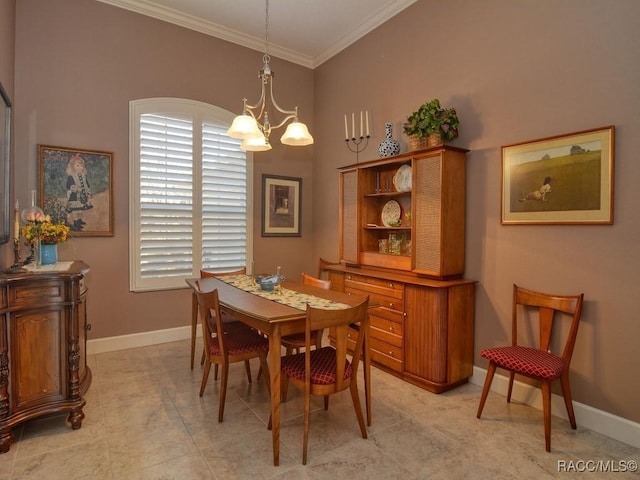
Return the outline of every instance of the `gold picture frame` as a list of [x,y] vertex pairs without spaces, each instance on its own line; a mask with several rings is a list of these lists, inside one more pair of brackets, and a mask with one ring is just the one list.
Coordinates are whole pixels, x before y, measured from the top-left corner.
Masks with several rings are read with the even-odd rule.
[[70,227],[72,236],[114,236],[113,183],[113,154],[109,152],[44,145],[38,145],[39,175],[39,200],[44,213],[51,216],[53,223],[65,223]]
[[502,169],[501,224],[506,225],[573,224],[613,224],[614,160],[614,125],[544,138],[511,145],[502,146]]

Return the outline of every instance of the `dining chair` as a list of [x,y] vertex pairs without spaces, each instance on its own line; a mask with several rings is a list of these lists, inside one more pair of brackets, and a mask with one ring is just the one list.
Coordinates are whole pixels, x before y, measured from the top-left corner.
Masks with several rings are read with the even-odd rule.
[[[537,292],[513,285],[512,322],[512,342],[510,346],[494,347],[481,350],[480,355],[489,360],[489,364],[477,414],[480,419],[496,368],[500,368],[509,371],[509,380],[507,402],[510,402],[515,374],[526,376],[541,382],[546,452],[550,452],[551,400],[551,382],[559,379],[571,427],[576,430],[576,424],[571,395],[569,378],[570,364],[575,344],[580,321],[583,302],[583,294],[575,295],[556,295]],[[533,332],[537,321],[538,327],[538,341],[521,342],[522,334],[518,337],[518,324],[524,327],[519,331]],[[557,328],[552,342],[552,334],[558,319],[570,320],[570,325],[563,335]],[[559,341],[563,336],[565,341]]]
[[[193,369],[194,363],[197,323],[197,301],[195,293],[193,293],[192,302],[192,309],[191,342],[191,369]],[[238,270],[223,272],[215,272],[203,269],[200,270],[200,278],[215,277],[237,275],[242,275],[246,274],[246,267]],[[222,314],[223,322],[226,328],[249,328],[241,322],[224,312]],[[251,382],[251,372],[249,363],[247,360],[246,365],[247,374],[250,382]],[[201,357],[201,365],[204,365],[206,352],[204,348]],[[214,379],[218,379],[218,365],[215,365],[214,374]]]
[[328,270],[327,267],[334,265],[339,265],[339,263],[337,262],[331,262],[322,258],[323,257],[319,257],[318,274],[318,278],[322,278],[324,273]]
[[[349,389],[362,437],[367,439],[367,431],[358,392],[357,372],[361,357],[364,335],[358,335],[357,343],[350,361],[348,355],[348,339],[349,329],[352,324],[359,324],[361,328],[368,328],[368,309],[369,298],[351,308],[335,310],[319,309],[307,305],[305,328],[305,352],[281,358],[281,384],[284,389],[289,382],[304,392],[304,414],[303,465],[307,462],[310,404],[311,395],[324,396],[324,409],[328,410],[328,400],[330,395]],[[312,332],[332,327],[335,335],[335,347],[330,345],[312,351],[311,347],[316,338]]]
[[268,340],[255,330],[248,328],[227,329],[223,324],[217,289],[207,292],[200,291],[200,283],[196,282],[197,289],[195,293],[197,298],[201,321],[205,346],[207,352],[199,395],[203,396],[212,364],[221,366],[221,378],[218,422],[222,422],[223,418],[230,364],[242,361],[246,362],[254,358],[259,358],[261,367],[264,372],[265,382],[269,390],[267,355],[269,345]]
[[[282,337],[282,344],[286,349],[286,354],[289,355],[293,353],[299,353],[301,348],[305,347],[305,334],[303,333],[288,335]],[[331,286],[331,280],[323,280],[304,273],[301,274],[301,280],[303,285],[312,286],[324,289],[329,290]],[[313,344],[317,348],[321,348],[323,329],[312,333],[315,335],[315,341]]]

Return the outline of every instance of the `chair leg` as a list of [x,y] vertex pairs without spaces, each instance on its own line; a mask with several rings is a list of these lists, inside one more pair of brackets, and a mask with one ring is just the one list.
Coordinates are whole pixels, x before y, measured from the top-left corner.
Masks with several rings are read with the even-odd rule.
[[352,399],[358,422],[362,435],[363,439],[367,439],[367,432],[363,413],[362,408],[360,402],[358,390],[357,386],[357,382],[353,381],[350,386],[350,390]]
[[572,403],[572,399],[570,386],[569,379],[569,372],[565,371],[561,378],[560,377],[561,383],[562,391],[566,408],[571,426],[574,431],[577,427],[574,411]]
[[547,452],[550,452],[550,441],[551,419],[551,389],[549,381],[542,381],[541,385],[542,395],[543,411],[544,421],[545,443],[545,448]]
[[249,360],[245,360],[245,367],[247,375],[248,383],[252,383],[251,372],[250,362]]
[[304,416],[304,425],[303,448],[303,457],[302,462],[305,466],[307,462],[308,440],[309,427],[310,405],[310,390],[308,384],[305,390]]
[[227,385],[228,381],[229,369],[229,365],[226,361],[222,365],[220,392],[219,408],[218,421],[220,424],[223,420],[224,410],[225,405]]
[[485,404],[496,369],[496,365],[491,361],[488,367],[484,385],[479,405],[476,417],[479,419],[480,418]]
[[[204,365],[205,360],[206,356],[206,352],[204,348],[203,347],[200,364],[203,365]],[[217,377],[216,378],[217,380]]]
[[324,409],[327,410],[328,410],[329,406],[329,395],[325,395],[324,398]]
[[511,400],[512,391],[515,375],[515,373],[514,372],[510,372],[508,388],[507,401],[509,404]]
[[211,366],[211,362],[207,360],[207,361],[204,367],[203,376],[200,389],[199,396],[202,397],[205,389],[209,374]]
[[220,365],[216,364],[214,366],[214,380],[216,380],[217,382],[218,376],[219,366]]

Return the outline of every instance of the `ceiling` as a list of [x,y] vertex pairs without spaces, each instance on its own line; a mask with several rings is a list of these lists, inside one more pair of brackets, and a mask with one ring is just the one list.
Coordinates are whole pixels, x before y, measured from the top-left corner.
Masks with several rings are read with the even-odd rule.
[[[310,68],[315,68],[418,0],[270,0],[268,29],[269,45],[269,54]],[[263,52],[265,48],[265,34],[266,0],[97,0],[102,2],[162,20]]]

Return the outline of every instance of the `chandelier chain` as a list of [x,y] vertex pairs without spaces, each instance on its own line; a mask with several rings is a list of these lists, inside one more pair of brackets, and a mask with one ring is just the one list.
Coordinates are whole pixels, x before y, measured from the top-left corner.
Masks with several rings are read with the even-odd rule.
[[269,0],[266,0],[265,5],[265,57],[269,59],[269,54],[268,50],[269,44]]

